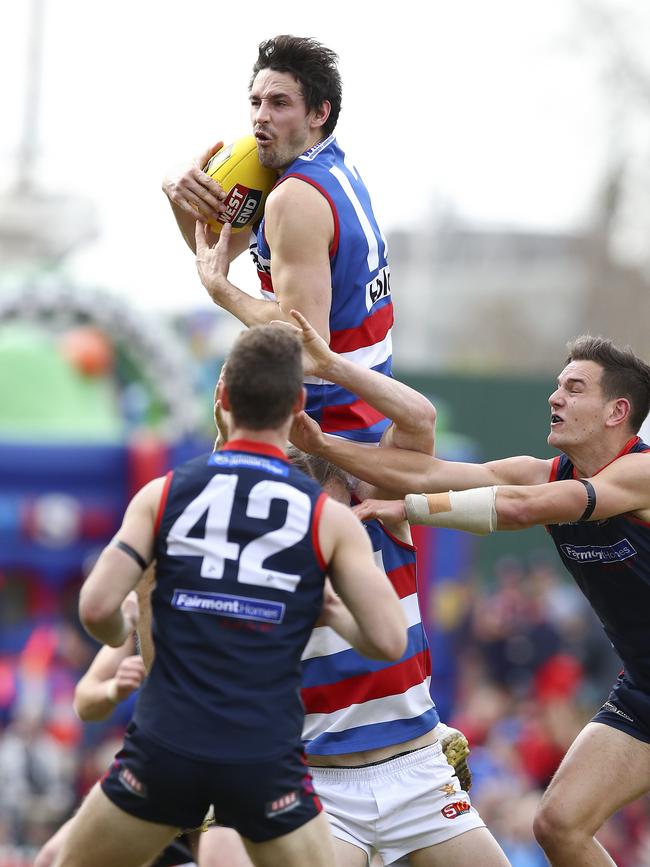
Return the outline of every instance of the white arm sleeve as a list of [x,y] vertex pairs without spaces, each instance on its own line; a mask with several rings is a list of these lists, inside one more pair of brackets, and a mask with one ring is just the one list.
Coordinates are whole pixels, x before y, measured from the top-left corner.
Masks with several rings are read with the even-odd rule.
[[490,486],[457,492],[451,491],[445,494],[408,494],[405,499],[406,513],[409,523],[464,530],[481,535],[486,535],[497,529],[497,518],[495,501],[497,486]]

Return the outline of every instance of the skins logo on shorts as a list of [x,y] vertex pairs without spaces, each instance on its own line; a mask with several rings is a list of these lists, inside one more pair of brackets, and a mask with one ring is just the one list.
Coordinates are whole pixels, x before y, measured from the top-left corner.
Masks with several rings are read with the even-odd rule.
[[225,210],[220,217],[220,222],[230,222],[234,228],[238,228],[246,226],[251,220],[256,212],[262,198],[262,191],[249,188],[237,183],[230,191]]
[[272,818],[292,810],[300,804],[300,795],[298,790],[293,790],[265,805],[265,817]]
[[118,777],[120,782],[128,791],[137,796],[143,798],[147,798],[147,788],[144,784],[140,782],[130,769],[125,766],[123,766],[119,772]]
[[569,559],[587,565],[595,563],[604,564],[622,561],[636,555],[637,551],[628,540],[625,538],[614,544],[608,546],[588,545],[580,546],[566,543],[559,545],[564,555]]
[[451,803],[442,808],[441,813],[446,819],[454,819],[461,815],[468,813],[471,807],[468,801],[457,801],[452,803]]
[[447,796],[454,795],[457,790],[454,783],[448,783],[441,787],[440,791]]

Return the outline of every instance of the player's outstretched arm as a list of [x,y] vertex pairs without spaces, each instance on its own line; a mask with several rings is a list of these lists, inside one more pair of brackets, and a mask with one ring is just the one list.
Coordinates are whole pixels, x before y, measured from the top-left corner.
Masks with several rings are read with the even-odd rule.
[[497,530],[518,530],[533,526],[589,520],[595,521],[630,513],[648,521],[650,517],[650,462],[644,454],[631,454],[621,458],[590,479],[557,481],[530,485],[495,485],[431,494],[410,494],[402,501],[368,500],[353,509],[360,519],[406,516],[410,523],[467,530],[481,535]]
[[119,649],[105,646],[100,649],[86,672],[76,685],[74,697],[74,708],[77,715],[82,721],[100,721],[109,717],[118,703],[125,700],[130,694],[140,686],[146,674],[142,657],[135,653],[135,642],[131,635]]
[[399,659],[406,649],[406,621],[397,595],[385,574],[375,563],[368,535],[347,507],[328,498],[323,508],[319,539],[324,558],[329,565],[329,575],[335,592],[340,596],[345,606],[338,605],[336,598],[326,596],[323,622],[331,626],[361,653],[374,658],[393,661]]
[[302,450],[325,458],[368,484],[401,497],[412,491],[425,491],[429,492],[464,489],[495,484],[538,484],[548,481],[552,462],[527,456],[515,457],[483,464],[445,461],[420,452],[399,448],[383,447],[380,453],[373,447],[363,445],[338,437],[323,433],[317,423],[303,413],[295,418],[290,435],[291,442]]
[[[650,461],[644,453],[624,455],[589,479],[560,481],[534,486],[498,486],[496,493],[496,507],[498,522],[498,529],[513,530],[541,524],[551,524],[577,521],[581,519],[595,521],[629,513],[634,514],[644,520],[650,519]],[[589,512],[588,517],[582,518],[587,508]]]
[[81,621],[88,632],[100,642],[115,647],[122,645],[137,625],[139,614],[137,598],[129,596],[153,557],[154,529],[155,519],[165,479],[161,478],[149,483],[134,496],[126,510],[122,525],[114,540],[103,550],[81,589],[79,607]]

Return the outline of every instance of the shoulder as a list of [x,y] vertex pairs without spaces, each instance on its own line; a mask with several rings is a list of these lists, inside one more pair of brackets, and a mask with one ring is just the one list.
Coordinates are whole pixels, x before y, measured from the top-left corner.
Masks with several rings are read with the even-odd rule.
[[320,253],[327,257],[335,234],[335,221],[333,212],[327,199],[313,187],[297,179],[289,178],[277,187],[267,200],[265,207],[265,234],[268,245],[274,255],[289,254],[294,257],[298,251],[304,258]]
[[333,526],[343,526],[349,523],[351,519],[359,523],[354,517],[352,513],[348,507],[329,496],[325,495],[322,508],[322,515],[323,519]]
[[625,454],[617,458],[601,470],[595,477],[602,475],[642,480],[646,482],[650,481],[650,451],[639,451]]
[[353,513],[349,507],[326,495],[321,513],[320,532],[333,543],[345,539],[352,539],[357,542],[367,536],[362,524]]
[[298,177],[288,177],[276,186],[268,198],[265,207],[265,218],[267,231],[273,227],[273,223],[278,220],[289,220],[303,225],[306,219],[310,221],[315,218],[332,221],[332,212],[330,203],[321,190],[316,186]]
[[145,508],[151,506],[157,507],[159,501],[166,483],[168,477],[164,476],[152,480],[146,484],[136,493],[130,504],[139,508]]

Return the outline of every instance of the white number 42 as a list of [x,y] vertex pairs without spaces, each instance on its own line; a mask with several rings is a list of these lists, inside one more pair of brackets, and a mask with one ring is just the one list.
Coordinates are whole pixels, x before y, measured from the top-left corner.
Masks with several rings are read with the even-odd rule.
[[[243,546],[228,540],[228,536],[238,476],[217,474],[209,482],[200,494],[191,501],[172,526],[167,537],[167,553],[172,556],[194,556],[202,558],[200,573],[203,578],[222,579],[226,560],[238,561],[237,580],[243,583],[264,586],[294,592],[301,579],[301,575],[265,569],[263,564],[271,556],[294,545],[306,536],[310,525],[311,501],[307,494],[286,483],[273,480],[264,480],[253,486],[249,494],[246,515],[251,518],[264,519],[269,517],[272,500],[284,500],[287,504],[286,518],[282,526],[259,536]],[[207,512],[204,538],[189,536],[190,531]]]

